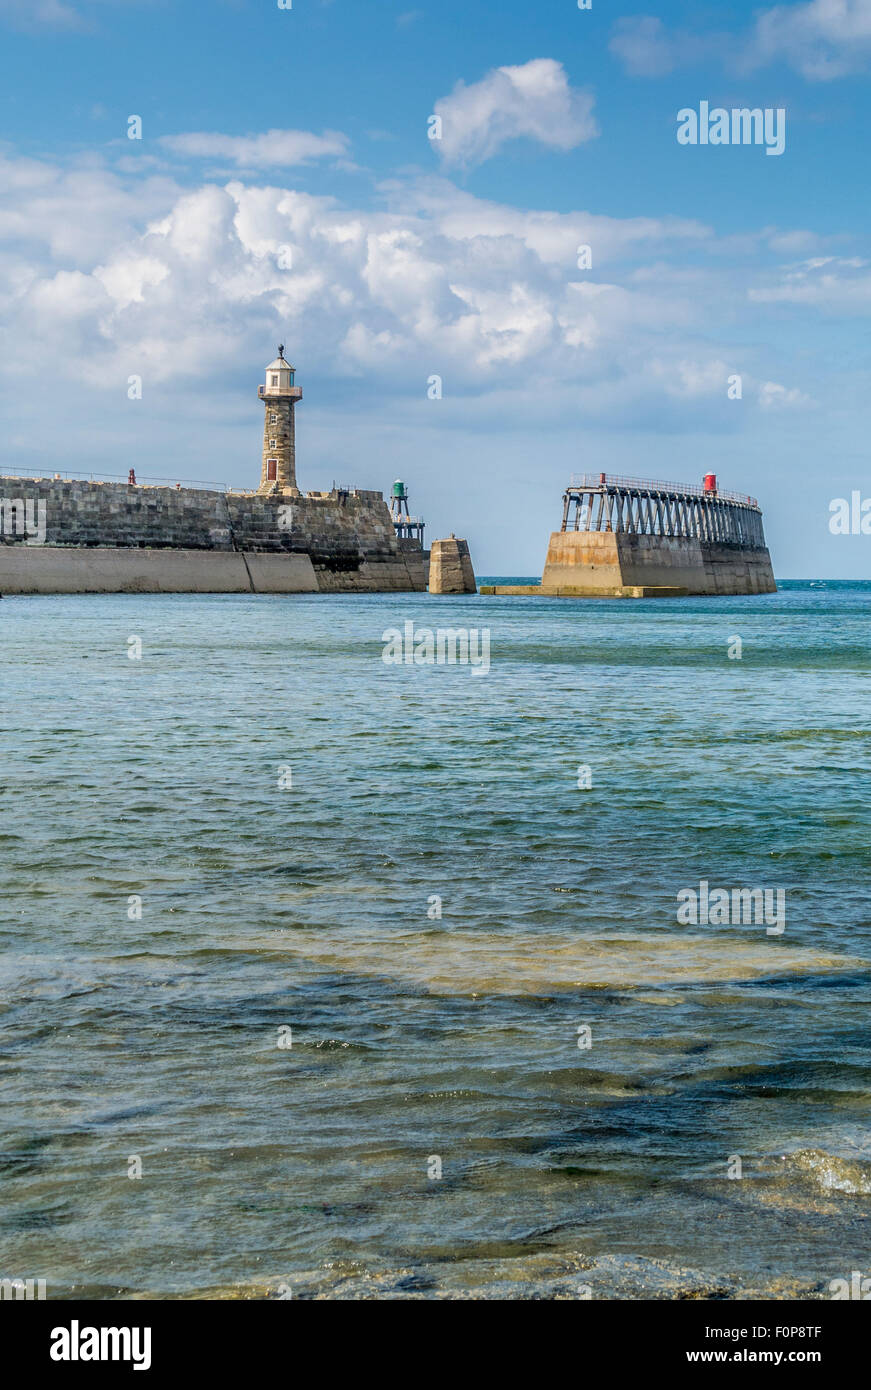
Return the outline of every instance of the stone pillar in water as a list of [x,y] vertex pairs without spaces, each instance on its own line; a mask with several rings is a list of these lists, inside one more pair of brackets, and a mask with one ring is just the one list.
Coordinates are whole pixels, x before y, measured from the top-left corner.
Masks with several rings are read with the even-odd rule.
[[433,594],[454,594],[477,593],[477,586],[467,542],[463,539],[458,539],[452,534],[449,539],[432,541],[430,557],[429,580],[429,592]]

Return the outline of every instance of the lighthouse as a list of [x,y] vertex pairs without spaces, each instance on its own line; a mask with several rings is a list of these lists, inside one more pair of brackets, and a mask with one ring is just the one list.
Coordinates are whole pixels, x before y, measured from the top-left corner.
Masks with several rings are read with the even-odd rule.
[[295,384],[295,368],[285,359],[283,343],[278,350],[278,356],[266,369],[266,382],[259,387],[259,397],[264,403],[265,413],[260,493],[298,493],[295,463],[295,404],[302,399],[302,388]]
[[390,508],[396,536],[400,539],[415,539],[422,549],[425,524],[422,518],[410,516],[408,504],[408,490],[403,480],[397,479],[392,486]]

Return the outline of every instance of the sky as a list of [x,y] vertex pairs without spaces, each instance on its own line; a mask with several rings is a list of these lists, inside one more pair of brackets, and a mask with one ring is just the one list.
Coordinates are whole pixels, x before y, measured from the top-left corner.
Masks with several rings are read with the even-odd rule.
[[[256,391],[280,341],[298,370],[297,475],[303,490],[342,485],[387,489],[401,476],[430,537],[466,535],[478,574],[537,575],[562,513],[562,494],[572,472],[591,471],[692,483],[715,471],[722,487],[758,496],[778,578],[871,578],[871,536],[831,534],[830,502],[871,490],[867,469],[870,288],[867,133],[871,111],[871,0],[823,0],[767,6],[553,0],[441,0],[437,5],[398,0],[113,0],[0,0],[0,469],[188,479],[253,489],[259,482],[263,408]],[[703,108],[782,110],[784,152],[758,144],[679,143],[680,113]]]

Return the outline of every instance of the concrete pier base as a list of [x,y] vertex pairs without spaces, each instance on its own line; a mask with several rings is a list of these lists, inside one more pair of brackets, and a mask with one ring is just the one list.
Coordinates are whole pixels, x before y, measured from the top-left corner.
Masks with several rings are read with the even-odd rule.
[[704,540],[697,537],[580,530],[555,532],[551,536],[540,586],[486,586],[481,593],[539,595],[562,597],[675,597],[686,595],[740,595],[776,592],[776,587],[768,548]]
[[621,532],[566,531],[552,533],[542,578],[542,591],[580,587],[593,590],[634,588],[681,588],[689,594],[745,594],[775,592],[776,586],[768,550],[686,536],[669,536]]

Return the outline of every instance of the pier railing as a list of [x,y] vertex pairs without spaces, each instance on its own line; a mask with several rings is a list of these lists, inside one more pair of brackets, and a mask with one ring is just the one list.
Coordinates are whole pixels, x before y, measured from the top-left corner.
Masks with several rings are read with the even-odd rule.
[[719,489],[712,493],[707,492],[703,486],[599,473],[578,473],[570,476],[570,487],[590,491],[597,491],[602,487],[630,492],[657,493],[665,495],[703,497],[714,496],[723,501],[756,508],[759,502],[751,496]]
[[751,548],[763,548],[765,544],[761,512],[755,499],[746,495],[701,487],[601,474],[574,474],[565,494],[561,531],[614,532],[660,537],[687,538]]
[[[92,472],[84,470],[66,470],[23,467],[16,465],[13,472],[0,472],[0,480],[23,478],[51,481],[58,479],[66,481],[129,483],[128,474],[113,474]],[[161,477],[136,473],[136,485],[167,486],[172,487],[179,486],[207,490],[229,492],[234,490],[228,484],[221,482],[185,479],[177,476]]]

